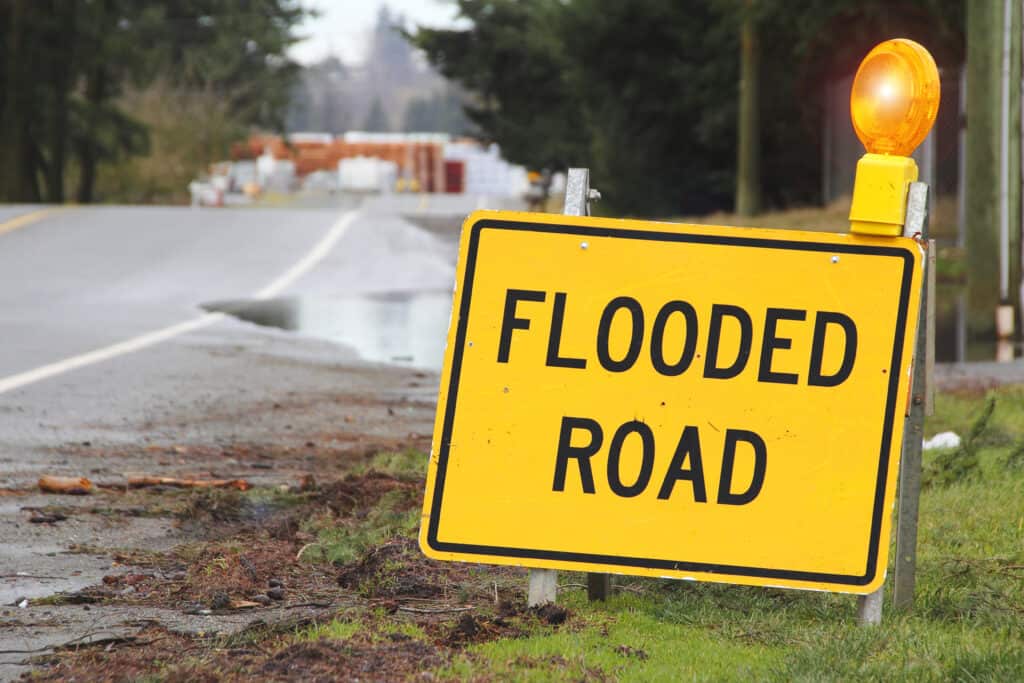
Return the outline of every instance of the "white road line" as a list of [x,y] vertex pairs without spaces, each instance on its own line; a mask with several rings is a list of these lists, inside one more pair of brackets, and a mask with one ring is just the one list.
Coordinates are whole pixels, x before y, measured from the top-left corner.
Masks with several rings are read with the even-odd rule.
[[[183,334],[204,328],[225,318],[224,313],[208,313],[190,320],[146,333],[117,343],[0,379],[0,394],[73,370],[145,348]],[[258,299],[266,299],[277,295],[320,262],[343,236],[357,217],[358,212],[352,211],[341,216],[324,237],[298,263],[253,296]]]
[[358,215],[357,211],[350,211],[339,219],[324,238],[302,259],[286,272],[270,284],[255,294],[255,299],[266,299],[277,295],[310,270],[326,256],[345,233]]

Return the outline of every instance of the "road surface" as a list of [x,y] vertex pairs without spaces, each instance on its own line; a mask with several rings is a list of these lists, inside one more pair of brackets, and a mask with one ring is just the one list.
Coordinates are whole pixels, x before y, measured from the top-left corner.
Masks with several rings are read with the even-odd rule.
[[[370,449],[428,445],[437,387],[436,367],[447,324],[459,218],[482,203],[474,199],[425,202],[414,198],[310,208],[206,209],[151,207],[0,208],[0,507],[0,651],[30,651],[80,638],[122,633],[133,620],[152,618],[184,630],[239,629],[248,618],[188,618],[179,613],[106,610],[84,613],[77,607],[34,605],[33,600],[99,583],[105,574],[121,571],[101,549],[163,550],[188,539],[185,532],[166,517],[98,515],[86,499],[40,495],[34,485],[40,474],[85,476],[100,484],[118,485],[130,471],[173,476],[197,474],[244,478],[255,484],[293,483],[304,472],[321,470],[331,460]],[[224,303],[289,312],[291,327],[335,342],[246,322],[208,309],[224,309]],[[32,510],[56,503],[80,511],[59,524],[32,524]],[[0,656],[0,680],[22,671],[24,658]],[[392,338],[428,340],[412,349],[388,346]],[[424,230],[402,216],[416,216]],[[388,366],[366,360],[395,360]]]

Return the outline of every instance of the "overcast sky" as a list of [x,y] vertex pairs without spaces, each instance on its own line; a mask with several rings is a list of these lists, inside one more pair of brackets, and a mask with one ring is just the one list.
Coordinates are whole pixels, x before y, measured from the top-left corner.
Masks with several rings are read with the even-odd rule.
[[309,37],[292,47],[291,56],[302,63],[310,63],[334,53],[347,63],[363,62],[369,34],[373,27],[380,8],[386,4],[392,12],[402,14],[408,22],[419,25],[436,26],[453,26],[456,13],[455,3],[448,0],[306,0],[305,5],[319,10],[319,17],[307,20],[299,29],[299,34]]

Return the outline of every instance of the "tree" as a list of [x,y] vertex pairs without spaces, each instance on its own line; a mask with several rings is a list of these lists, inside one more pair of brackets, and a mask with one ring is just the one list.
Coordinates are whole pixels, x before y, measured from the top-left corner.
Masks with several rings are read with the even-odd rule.
[[372,34],[367,60],[367,67],[370,71],[373,82],[386,84],[391,88],[401,88],[413,84],[421,75],[414,61],[413,54],[408,42],[403,37],[402,27],[404,20],[401,15],[391,13],[386,5],[381,5]]
[[421,97],[411,100],[404,113],[402,129],[407,132],[437,132],[463,136],[472,128],[463,111],[463,97],[453,89],[447,89],[442,92],[436,92],[429,96]]
[[76,197],[79,203],[89,203],[95,200],[94,192],[98,163],[120,159],[124,155],[143,154],[148,148],[148,133],[143,125],[122,111],[113,103],[121,93],[125,80],[132,76],[140,76],[139,65],[135,58],[142,48],[135,41],[135,32],[140,25],[142,17],[150,8],[143,3],[133,3],[129,0],[94,0],[79,23],[80,30],[70,39],[76,46],[81,74],[83,96],[77,108],[80,113],[78,124],[72,135],[79,168],[79,181]]
[[747,217],[755,215],[760,209],[760,192],[761,188],[760,169],[759,81],[760,59],[756,17],[752,14],[754,0],[744,0],[744,15],[742,19],[739,92],[738,143],[737,171],[735,209],[737,214]]
[[572,55],[572,76],[583,107],[591,140],[590,157],[595,183],[617,212],[636,215],[674,215],[709,211],[729,204],[733,189],[735,162],[735,88],[729,85],[736,83],[736,31],[727,16],[709,3],[684,4],[652,0],[619,3],[614,0],[577,0],[568,6],[562,31],[567,53]]
[[547,165],[588,165],[605,198],[601,205],[622,213],[672,215],[730,208],[737,198],[740,43],[742,22],[748,14],[759,31],[760,80],[771,85],[771,97],[749,97],[744,120],[758,119],[760,159],[746,165],[761,174],[748,183],[750,191],[760,190],[763,203],[779,206],[820,200],[822,83],[851,74],[863,56],[883,36],[902,35],[923,38],[942,63],[955,64],[957,51],[962,54],[962,0],[805,0],[799,4],[781,0],[757,0],[749,11],[740,0],[693,0],[683,3],[666,0],[458,0],[459,11],[470,27],[450,30],[418,29],[413,38],[440,72],[461,84],[471,96],[467,114],[485,136],[499,143],[508,159],[535,167]]
[[557,29],[565,14],[559,0],[458,0],[460,15],[472,22],[472,29],[419,29],[410,37],[444,76],[461,84],[470,94],[465,115],[485,138],[499,143],[506,159],[535,168],[587,164],[589,151],[587,125],[569,73],[570,62]]
[[0,119],[0,127],[5,133],[0,139],[0,197],[8,201],[34,202],[39,200],[40,194],[36,176],[38,164],[34,146],[32,125],[35,96],[31,76],[35,63],[33,51],[27,49],[34,39],[31,34],[33,9],[30,0],[13,0],[5,6],[6,41],[2,115]]
[[[0,201],[64,201],[66,168],[72,159],[77,163],[78,201],[93,201],[98,166],[143,153],[150,147],[147,128],[119,106],[126,87],[141,88],[164,75],[182,89],[211,92],[226,102],[242,133],[249,124],[281,127],[296,68],[284,54],[295,38],[291,30],[306,13],[295,0],[88,0],[14,0],[0,5],[0,53],[6,61],[0,72],[0,125],[6,133],[0,141]],[[201,131],[203,121],[192,122]]]
[[330,56],[317,63],[304,67],[290,97],[286,123],[287,131],[323,131],[335,134],[343,132],[352,126],[353,107],[347,92],[353,84],[349,71],[337,57]]
[[390,131],[390,126],[387,115],[382,105],[380,97],[374,99],[368,115],[363,127],[364,130],[370,132],[386,132]]

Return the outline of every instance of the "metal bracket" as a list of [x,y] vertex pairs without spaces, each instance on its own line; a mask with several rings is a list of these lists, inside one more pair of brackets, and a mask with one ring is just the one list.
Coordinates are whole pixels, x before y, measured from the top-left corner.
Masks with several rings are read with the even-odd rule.
[[576,216],[590,216],[590,202],[599,200],[601,196],[599,191],[590,187],[590,173],[588,168],[568,168],[563,215]]
[[905,222],[904,227],[904,236],[926,238],[926,233],[928,214],[928,202],[929,186],[922,182],[914,182],[909,185]]

